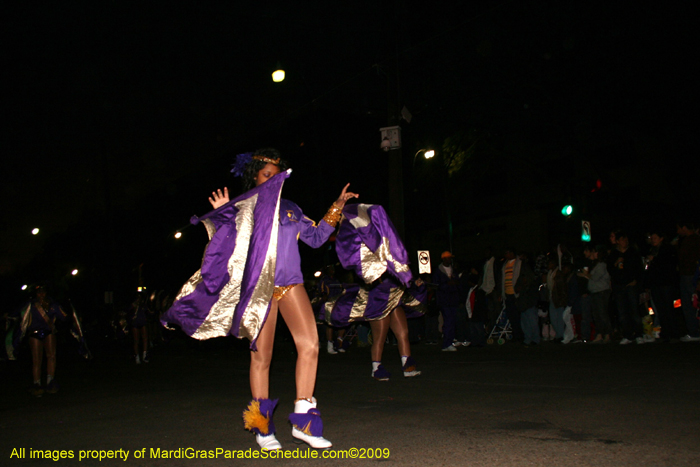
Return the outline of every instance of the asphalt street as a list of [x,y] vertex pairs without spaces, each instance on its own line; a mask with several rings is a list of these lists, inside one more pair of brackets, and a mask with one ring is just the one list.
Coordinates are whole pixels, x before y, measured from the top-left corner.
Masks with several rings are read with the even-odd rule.
[[[231,455],[253,456],[257,446],[253,435],[242,429],[241,412],[249,399],[248,372],[249,356],[244,343],[229,338],[203,342],[180,338],[153,348],[151,363],[135,365],[125,345],[95,347],[93,361],[80,360],[67,341],[59,350],[59,393],[36,398],[28,394],[31,377],[27,350],[17,362],[1,362],[0,466],[42,465],[220,466],[243,465],[343,465],[500,466],[667,466],[700,465],[700,345],[693,343],[632,345],[548,344],[528,348],[512,343],[442,353],[437,346],[413,345],[413,353],[423,374],[414,378],[402,378],[397,347],[386,345],[383,364],[393,375],[388,383],[372,380],[369,348],[352,347],[345,354],[329,355],[321,348],[316,394],[325,425],[324,435],[334,443],[332,453],[313,452],[293,443],[286,416],[292,410],[294,395],[294,354],[292,342],[282,340],[277,344],[272,369],[271,396],[281,399],[275,417],[279,437],[287,456],[342,456],[354,452],[358,459],[229,459]],[[208,453],[215,458],[186,458]],[[117,458],[94,459],[101,454]]]

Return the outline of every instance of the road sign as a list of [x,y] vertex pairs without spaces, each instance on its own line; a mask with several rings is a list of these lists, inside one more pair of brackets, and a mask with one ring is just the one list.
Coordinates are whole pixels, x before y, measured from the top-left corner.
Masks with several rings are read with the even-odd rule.
[[418,250],[418,254],[419,274],[431,274],[430,254],[428,250]]
[[582,220],[582,227],[581,240],[585,242],[590,242],[591,240],[591,226],[589,221]]

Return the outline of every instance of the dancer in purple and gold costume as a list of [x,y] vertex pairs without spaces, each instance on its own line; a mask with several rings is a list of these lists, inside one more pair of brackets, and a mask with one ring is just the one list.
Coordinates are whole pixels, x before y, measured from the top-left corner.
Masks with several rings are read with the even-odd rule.
[[151,313],[148,309],[145,296],[138,296],[132,305],[129,311],[129,319],[131,326],[131,331],[133,342],[133,348],[136,364],[145,363],[149,363],[148,348],[149,350],[148,319],[147,315]]
[[[8,342],[8,354],[12,360],[14,356],[14,350],[25,335],[29,337],[29,345],[32,357],[32,365],[33,385],[30,391],[33,396],[40,397],[45,391],[51,394],[58,391],[58,386],[54,378],[56,369],[56,321],[65,321],[68,317],[58,303],[52,301],[48,296],[44,287],[38,286],[35,292],[35,297],[20,310],[20,322],[18,332],[13,335],[14,342]],[[46,353],[47,365],[47,374],[45,390],[41,383],[43,358]]]
[[422,374],[416,368],[416,363],[412,356],[408,336],[407,317],[418,317],[424,313],[427,296],[426,287],[420,279],[414,281],[408,265],[407,251],[382,206],[363,204],[347,205],[343,212],[344,217],[336,238],[336,251],[341,264],[346,268],[352,270],[365,281],[364,285],[353,284],[345,287],[342,292],[322,305],[328,324],[340,327],[353,322],[369,321],[372,331],[372,378],[381,381],[388,381],[391,375],[381,364],[384,345],[390,327],[397,338],[403,374],[407,378]]
[[243,415],[245,428],[256,433],[256,440],[262,449],[272,450],[282,448],[276,437],[272,416],[277,400],[269,399],[269,376],[278,310],[284,319],[293,337],[297,351],[295,408],[289,419],[292,424],[292,435],[315,448],[327,448],[332,444],[322,436],[322,422],[313,396],[317,372],[319,345],[314,316],[308,296],[303,286],[298,243],[299,239],[312,247],[318,247],[327,241],[336,226],[345,203],[358,195],[347,191],[349,184],[343,188],[340,195],[318,225],[306,216],[296,204],[280,198],[282,184],[291,172],[276,150],[267,148],[238,156],[232,173],[243,177],[245,193],[230,202],[227,188],[213,192],[209,200],[215,210],[195,221],[204,220],[210,239],[201,268],[183,287],[170,310],[160,319],[164,323],[177,323],[192,337],[203,339],[229,334],[251,339],[250,385],[253,398]]

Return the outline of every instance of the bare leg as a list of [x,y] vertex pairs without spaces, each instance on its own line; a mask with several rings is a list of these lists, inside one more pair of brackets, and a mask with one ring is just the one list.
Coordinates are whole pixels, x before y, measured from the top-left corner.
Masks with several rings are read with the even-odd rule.
[[40,381],[41,377],[41,372],[43,360],[43,346],[41,341],[33,337],[29,337],[29,342],[32,358],[32,371],[33,381]]
[[390,325],[390,317],[388,316],[380,320],[370,321],[373,339],[371,353],[373,363],[374,362],[380,362],[382,357],[384,345],[385,343]]
[[408,335],[408,327],[405,312],[402,307],[397,307],[390,315],[390,326],[397,339],[400,355],[408,357],[411,353]]
[[145,326],[141,329],[142,345],[142,352],[147,352],[149,347],[148,345],[149,337],[148,332],[148,328],[149,327]]
[[252,396],[256,399],[269,399],[269,370],[272,357],[278,310],[278,300],[272,299],[270,311],[256,342],[257,351],[251,351],[250,376],[250,383]]
[[142,329],[140,328],[132,327],[133,350],[135,356],[140,356],[139,349],[139,342],[141,339],[141,333]]
[[297,285],[286,293],[279,303],[280,312],[288,327],[294,340],[298,355],[296,367],[296,377],[297,399],[312,399],[316,380],[319,348],[317,328],[312,308],[307,294],[303,286]]
[[55,376],[56,364],[56,340],[54,334],[49,334],[45,339],[43,343],[43,349],[46,353],[47,359],[47,375],[53,377]]

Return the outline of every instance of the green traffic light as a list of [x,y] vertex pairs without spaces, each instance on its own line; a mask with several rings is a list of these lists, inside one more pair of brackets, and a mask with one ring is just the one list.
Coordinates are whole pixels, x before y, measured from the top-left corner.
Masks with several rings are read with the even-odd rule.
[[571,205],[567,205],[563,207],[561,211],[562,215],[566,216],[570,216],[571,215],[573,211],[573,207]]

